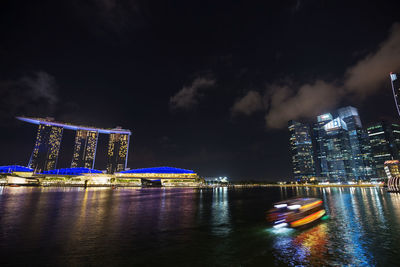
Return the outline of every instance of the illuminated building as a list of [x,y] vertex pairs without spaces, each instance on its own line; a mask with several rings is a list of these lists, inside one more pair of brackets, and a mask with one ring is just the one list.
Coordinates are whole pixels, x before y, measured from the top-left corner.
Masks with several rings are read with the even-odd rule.
[[400,191],[400,178],[399,165],[399,161],[397,160],[387,160],[389,161],[385,161],[384,166],[385,172],[387,176],[388,180],[387,184],[388,186],[388,191]]
[[397,111],[400,117],[400,105],[399,107],[400,101],[400,75],[395,73],[392,73],[391,71],[390,75],[392,88],[394,98]]
[[352,180],[363,180],[371,178],[374,174],[375,170],[371,156],[371,149],[367,132],[362,127],[361,121],[356,108],[350,106],[338,109],[335,113],[337,115],[333,117],[331,113],[324,114],[317,117],[317,122],[313,127],[316,144],[317,163],[320,168],[320,177],[324,180],[328,180],[334,182],[346,182]]
[[118,172],[122,171],[126,169],[128,155],[129,141],[129,134],[112,133],[109,137],[108,149],[107,156],[107,172],[110,173]]
[[308,125],[295,121],[289,121],[288,127],[290,134],[290,148],[292,159],[293,175],[296,180],[300,180],[307,181],[315,176],[315,164],[314,160],[312,140],[310,132],[310,128]]
[[337,111],[339,116],[346,125],[349,140],[351,155],[350,165],[353,178],[351,179],[359,180],[363,180],[372,178],[375,174],[375,166],[372,157],[369,137],[367,131],[363,129],[360,117],[356,108],[349,106],[338,109]]
[[40,172],[52,170],[56,168],[58,154],[59,152],[63,129],[72,130],[76,131],[75,142],[73,150],[73,155],[71,167],[76,167],[93,168],[95,160],[98,136],[100,134],[110,134],[108,149],[108,153],[107,170],[111,173],[118,171],[125,170],[128,156],[129,142],[131,131],[118,128],[110,129],[98,128],[87,126],[81,126],[68,123],[57,122],[50,118],[40,118],[18,117],[16,119],[30,123],[39,125],[38,133],[34,149],[30,160],[29,165],[36,172]]
[[378,177],[382,178],[387,176],[384,169],[384,162],[390,160],[395,159],[399,159],[400,137],[400,125],[386,122],[379,122],[371,125],[367,128],[370,141],[372,156],[375,163],[376,168]]
[[102,172],[98,170],[82,167],[74,168],[76,167],[72,168],[68,168],[56,169],[42,172],[41,174],[51,175],[68,176],[73,176],[85,174],[101,174]]
[[38,179],[36,179],[33,175],[33,169],[24,166],[14,165],[10,165],[8,166],[0,166],[0,184],[5,185],[38,185]]
[[33,169],[24,166],[14,165],[10,165],[6,166],[0,166],[0,174],[4,174],[21,173],[32,173],[33,171]]
[[167,186],[186,185],[186,186],[190,185],[197,186],[199,183],[199,176],[194,171],[190,170],[183,169],[170,167],[156,167],[152,168],[147,168],[128,170],[115,173],[116,177],[120,180],[129,179],[141,179],[144,185],[148,184],[148,185],[157,183],[161,186]]
[[39,125],[36,140],[34,147],[28,166],[36,172],[40,172],[50,170],[56,167],[61,141],[62,137],[63,129],[62,127],[55,126],[47,124],[45,122],[40,124]]
[[[349,179],[350,168],[349,164],[350,160],[350,146],[347,134],[347,128],[344,122],[339,118],[330,120],[320,121],[317,134],[319,143],[318,152],[318,158],[320,159],[321,167],[321,173],[322,179],[326,179],[333,182],[342,182]],[[329,115],[331,118],[331,114],[326,114],[319,116]]]
[[73,157],[71,165],[71,168],[80,167],[90,168],[94,168],[95,157],[98,137],[98,131],[78,130],[76,132],[75,142],[73,152]]
[[327,177],[328,174],[325,172],[328,170],[327,153],[327,143],[325,143],[323,138],[325,133],[324,126],[326,124],[333,119],[332,115],[330,113],[326,113],[321,115],[317,117],[317,123],[314,124],[313,129],[313,137],[315,144],[314,150],[314,154],[316,155],[315,159],[316,173],[317,177],[321,178],[323,177]]

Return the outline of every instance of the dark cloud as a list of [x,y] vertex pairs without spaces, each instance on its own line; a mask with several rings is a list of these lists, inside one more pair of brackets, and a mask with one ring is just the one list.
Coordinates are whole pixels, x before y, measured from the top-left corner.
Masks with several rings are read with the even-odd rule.
[[352,96],[358,101],[363,100],[365,96],[375,93],[382,88],[382,84],[389,79],[389,72],[400,70],[400,25],[397,23],[393,25],[388,38],[380,44],[378,49],[347,69],[344,76],[336,82],[329,82],[321,80],[316,80],[299,86],[295,86],[289,82],[267,86],[266,95],[251,93],[239,100],[234,105],[234,111],[250,115],[255,107],[248,103],[262,103],[263,99],[267,99],[268,105],[266,105],[267,113],[265,117],[267,127],[272,128],[281,128],[287,126],[287,120],[313,117],[338,105],[344,97]]
[[262,97],[259,92],[251,90],[242,98],[237,100],[234,104],[232,108],[232,113],[233,115],[237,114],[242,113],[246,115],[250,115],[255,112],[263,109],[264,107],[263,100],[262,102]]
[[58,100],[56,83],[54,77],[43,71],[39,71],[30,75],[26,75],[17,80],[5,81],[0,81],[0,107],[2,119],[10,118],[19,115],[42,116],[46,116],[53,113]]
[[185,86],[178,92],[170,98],[170,104],[171,108],[176,109],[191,109],[195,107],[198,103],[203,94],[202,91],[203,90],[210,87],[215,85],[216,81],[215,79],[207,77],[196,77],[190,86]]
[[332,108],[338,103],[343,94],[343,90],[335,85],[318,80],[310,84],[305,84],[298,88],[297,92],[295,92],[287,86],[271,86],[269,89],[269,103],[270,101],[269,111],[265,116],[267,127],[272,128],[281,128],[286,126],[288,121],[292,119],[302,118],[316,116],[322,111]]
[[344,87],[349,91],[362,96],[375,92],[380,89],[383,82],[388,80],[389,73],[393,71],[394,72],[400,70],[400,23],[395,23],[391,29],[389,38],[380,44],[378,50],[373,53],[371,53],[351,67],[346,71]]

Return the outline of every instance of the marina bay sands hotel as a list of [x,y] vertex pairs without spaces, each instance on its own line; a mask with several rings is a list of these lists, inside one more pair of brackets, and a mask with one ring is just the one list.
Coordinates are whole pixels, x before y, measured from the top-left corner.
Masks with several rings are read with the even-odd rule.
[[56,168],[63,132],[64,129],[75,130],[76,132],[71,165],[71,168],[81,167],[93,169],[94,167],[98,138],[99,134],[109,134],[109,139],[107,153],[107,172],[112,173],[126,170],[128,155],[129,143],[131,131],[123,129],[119,127],[112,129],[106,129],[75,125],[67,123],[56,122],[51,118],[41,118],[17,117],[18,120],[38,125],[38,130],[36,140],[32,154],[30,158],[29,165],[34,171],[40,173],[44,171],[48,171]]

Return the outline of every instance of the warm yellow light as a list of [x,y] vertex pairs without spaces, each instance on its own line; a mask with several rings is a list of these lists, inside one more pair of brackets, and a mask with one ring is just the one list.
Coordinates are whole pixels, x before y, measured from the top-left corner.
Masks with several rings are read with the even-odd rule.
[[321,210],[319,211],[314,213],[310,215],[298,220],[291,223],[290,224],[291,227],[298,227],[307,224],[316,220],[322,217],[326,213],[325,210]]

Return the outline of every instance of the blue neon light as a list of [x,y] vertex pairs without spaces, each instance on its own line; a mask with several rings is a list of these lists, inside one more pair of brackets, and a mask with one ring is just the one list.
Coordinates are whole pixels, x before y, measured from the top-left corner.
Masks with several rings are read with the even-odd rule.
[[26,167],[18,165],[9,165],[7,166],[0,166],[0,173],[4,173],[21,172],[33,172],[33,169]]
[[121,173],[177,173],[175,174],[182,173],[195,173],[194,171],[190,170],[183,169],[171,167],[154,167],[152,168],[145,168],[129,170],[120,172]]
[[81,167],[77,167],[79,168],[66,168],[51,170],[42,172],[41,174],[61,175],[78,175],[88,173],[93,173],[97,174],[102,173],[101,171],[94,169],[85,168]]

